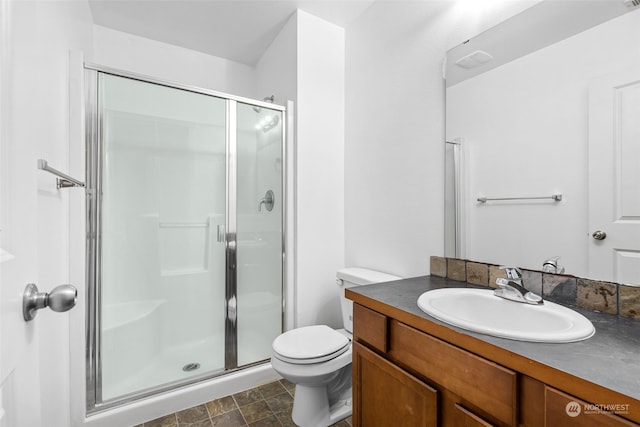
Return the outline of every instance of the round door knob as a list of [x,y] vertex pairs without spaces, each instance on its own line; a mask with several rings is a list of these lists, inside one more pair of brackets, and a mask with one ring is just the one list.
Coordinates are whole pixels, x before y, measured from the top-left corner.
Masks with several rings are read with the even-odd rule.
[[75,306],[77,298],[77,291],[75,287],[71,285],[62,285],[58,286],[48,293],[44,292],[40,292],[35,284],[31,283],[27,285],[23,294],[23,316],[25,321],[32,321],[37,314],[37,310],[48,307],[57,312],[64,312],[69,310]]
[[604,240],[607,236],[605,232],[600,230],[596,230],[592,235],[593,238],[597,240]]

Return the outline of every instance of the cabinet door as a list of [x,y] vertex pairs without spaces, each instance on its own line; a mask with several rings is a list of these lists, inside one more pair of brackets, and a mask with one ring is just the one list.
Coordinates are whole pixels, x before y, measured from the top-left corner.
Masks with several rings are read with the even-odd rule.
[[459,404],[455,404],[455,421],[454,425],[461,427],[493,427],[493,424],[491,424],[472,412],[468,410]]
[[[546,386],[545,391],[546,410],[545,413],[545,426],[552,426],[598,427],[624,427],[637,426],[639,425],[612,414],[600,411],[595,405],[590,405],[583,401],[564,393],[550,387]],[[618,410],[624,410],[624,406],[620,406]],[[624,405],[624,402],[620,402],[619,405]]]
[[437,425],[437,391],[355,341],[353,347],[353,420],[356,427],[414,426],[429,427]]

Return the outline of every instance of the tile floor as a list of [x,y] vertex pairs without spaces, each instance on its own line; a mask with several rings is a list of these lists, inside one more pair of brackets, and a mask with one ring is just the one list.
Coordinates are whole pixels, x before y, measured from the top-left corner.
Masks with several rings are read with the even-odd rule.
[[[147,422],[137,427],[239,427],[296,426],[291,417],[295,385],[285,380],[281,380],[259,386],[255,388],[219,399]],[[351,417],[350,417],[333,425],[332,427],[351,427]]]

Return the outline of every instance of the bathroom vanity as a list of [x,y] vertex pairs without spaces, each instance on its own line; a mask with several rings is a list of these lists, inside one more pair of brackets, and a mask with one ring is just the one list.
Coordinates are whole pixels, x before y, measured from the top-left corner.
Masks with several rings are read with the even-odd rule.
[[595,326],[596,334],[585,341],[557,344],[522,342],[479,334],[450,326],[422,312],[415,302],[424,291],[445,287],[466,287],[471,285],[438,277],[426,276],[348,289],[345,295],[354,302],[353,367],[353,418],[355,426],[607,426],[637,426],[640,420],[640,321],[579,309]]

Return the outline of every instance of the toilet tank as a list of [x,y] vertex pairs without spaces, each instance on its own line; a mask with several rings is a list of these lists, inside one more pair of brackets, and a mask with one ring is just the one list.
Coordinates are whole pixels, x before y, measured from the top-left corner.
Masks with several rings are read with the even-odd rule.
[[353,267],[338,270],[336,274],[336,282],[340,289],[341,306],[343,321],[343,326],[348,332],[353,333],[353,302],[345,297],[345,289],[358,286],[376,283],[395,281],[402,278],[386,273],[363,268]]

